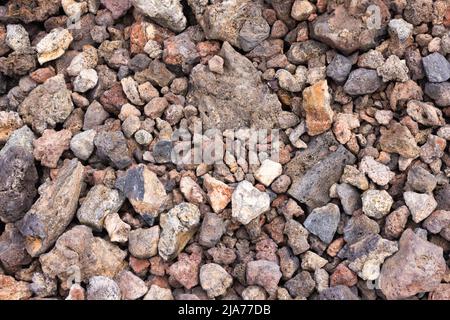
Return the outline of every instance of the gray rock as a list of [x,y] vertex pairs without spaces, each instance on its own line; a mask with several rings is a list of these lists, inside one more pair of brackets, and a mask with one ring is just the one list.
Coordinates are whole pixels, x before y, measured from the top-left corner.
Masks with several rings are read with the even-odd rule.
[[285,283],[285,288],[288,290],[290,295],[294,297],[300,297],[307,298],[311,294],[315,287],[315,282],[310,273],[306,271],[302,271],[292,278]]
[[380,228],[377,222],[369,218],[363,214],[355,216],[348,220],[344,228],[344,239],[346,243],[350,245],[357,242],[361,240],[367,236],[374,234],[378,234],[380,232]]
[[87,225],[97,231],[101,231],[104,226],[104,220],[108,214],[114,213],[118,212],[124,201],[124,197],[117,190],[109,188],[100,184],[91,188],[88,193],[77,212],[77,217],[81,224]]
[[336,191],[338,196],[345,213],[348,215],[352,215],[356,211],[361,208],[362,204],[360,194],[356,188],[347,183],[337,184]]
[[153,147],[152,155],[156,163],[167,163],[172,162],[172,152],[173,146],[171,141],[167,140],[159,140]]
[[96,148],[96,153],[98,157],[102,160],[110,163],[115,167],[119,169],[124,169],[132,164],[132,159],[128,148],[126,139],[121,131],[102,131],[98,132],[94,139],[94,144]]
[[264,260],[258,260],[254,261],[250,261],[247,265],[246,274],[247,285],[257,285],[263,287],[270,295],[274,295],[277,289],[280,280],[282,276],[280,270],[279,265],[272,261]]
[[140,10],[145,15],[149,17],[155,21],[159,24],[163,26],[171,29],[176,32],[180,32],[186,28],[187,20],[183,13],[183,8],[179,0],[132,0],[133,6]]
[[299,64],[303,64],[307,63],[310,59],[317,57],[325,53],[327,49],[327,46],[317,41],[313,40],[308,40],[303,42],[296,42],[291,45],[286,55],[289,61],[290,62],[297,65]]
[[353,293],[349,287],[343,285],[339,285],[333,287],[327,288],[320,292],[319,299],[322,300],[360,300],[358,296],[354,293]]
[[296,255],[300,254],[306,251],[310,248],[308,241],[308,237],[309,233],[308,230],[303,227],[301,223],[293,219],[286,220],[283,233],[287,235],[288,239],[287,243],[292,250],[295,256]]
[[379,89],[381,85],[381,80],[376,71],[374,70],[360,68],[351,72],[344,86],[344,90],[347,94],[352,95],[361,95],[373,93]]
[[28,33],[24,27],[22,25],[18,24],[8,24],[6,27],[7,31],[6,36],[6,43],[12,50],[17,51],[22,51],[30,47],[30,42]]
[[362,201],[363,205],[362,209],[364,213],[368,216],[376,219],[380,219],[389,213],[394,200],[392,198],[385,190],[366,190],[362,195]]
[[413,29],[413,25],[409,23],[402,19],[393,19],[389,21],[388,29],[389,27],[389,32],[391,36],[395,36],[400,42],[404,42],[412,35]]
[[83,93],[95,87],[98,81],[98,77],[97,72],[93,69],[83,69],[73,81],[74,91],[78,92]]
[[156,255],[158,250],[158,244],[160,233],[159,226],[154,226],[154,227],[143,229],[144,228],[137,229],[130,231],[129,236],[129,245],[128,247],[130,254],[139,259],[147,259],[152,257]]
[[262,83],[261,79],[251,61],[234,50],[229,43],[225,41],[219,54],[224,60],[224,74],[217,74],[210,71],[207,66],[200,64],[194,67],[190,75],[190,90],[188,94],[187,101],[198,108],[205,129],[216,129],[220,130],[233,129],[244,127],[262,128],[269,129],[278,125],[278,117],[281,112],[281,104],[275,94],[271,93],[266,85]]
[[406,82],[409,78],[408,72],[409,72],[408,68],[406,64],[405,60],[400,60],[400,58],[395,55],[390,55],[382,66],[378,67],[377,70],[378,75],[382,77],[383,82],[395,81],[402,82]]
[[336,55],[331,62],[327,67],[327,71],[326,72],[328,77],[332,78],[336,83],[340,84],[344,82],[349,74],[351,70],[352,66],[352,61],[348,58],[342,55],[338,54],[336,54]]
[[407,185],[415,191],[422,193],[431,193],[435,188],[437,184],[437,180],[435,176],[421,166],[414,166],[408,171],[407,180]]
[[246,52],[250,51],[258,45],[264,40],[268,38],[270,33],[270,27],[266,20],[262,17],[256,17],[253,19],[249,19],[245,21],[241,28],[239,32],[239,39],[240,47]]
[[25,240],[19,231],[14,225],[15,224],[10,223],[5,225],[5,229],[0,237],[0,262],[5,271],[9,273],[13,273],[19,270],[22,266],[28,265],[32,260],[25,248]]
[[449,227],[450,227],[450,211],[440,210],[436,210],[428,217],[426,219],[423,223],[423,226],[430,232],[434,234],[438,234],[439,233],[443,230]]
[[31,256],[35,257],[46,251],[54,244],[57,239],[64,231],[72,220],[78,205],[78,200],[81,190],[84,173],[84,168],[76,158],[67,162],[58,170],[58,174],[54,180],[46,182],[39,190],[40,196],[23,218],[17,224],[20,231],[26,238],[26,249]]
[[96,276],[89,279],[89,283],[87,287],[87,300],[121,300],[121,292],[119,287],[115,281],[107,277],[101,276]]
[[425,72],[427,77],[430,82],[436,83],[447,81],[450,77],[450,63],[444,56],[437,52],[435,52],[423,58],[422,60]]
[[450,82],[443,82],[441,83],[427,83],[426,82],[424,91],[426,95],[427,95],[439,106],[443,107],[450,106]]
[[[320,150],[320,154],[315,154],[313,159],[308,159],[305,164],[300,161],[299,165],[304,169],[302,176],[297,170],[297,176],[293,176],[288,168],[288,172],[293,182],[287,193],[299,201],[306,204],[310,207],[313,208],[325,205],[330,201],[329,192],[330,187],[340,179],[345,165],[353,164],[356,159],[353,154],[348,151],[345,147],[339,146],[335,152],[329,153],[329,150],[322,150],[323,146],[329,145],[331,143],[325,142],[318,142],[319,147],[314,148]],[[315,163],[312,161],[315,157],[318,161]]]
[[94,139],[96,135],[96,131],[91,129],[86,131],[81,132],[72,137],[70,144],[70,148],[74,155],[81,160],[88,160],[91,155],[94,149]]
[[14,131],[5,145],[0,151],[0,220],[5,223],[9,222],[13,222],[23,217],[26,212],[30,208],[37,193],[36,184],[38,180],[38,174],[34,163],[33,150],[34,133],[26,126]]
[[93,101],[89,106],[86,111],[85,116],[84,114],[83,130],[87,130],[94,129],[98,126],[102,124],[109,117],[109,113],[108,112],[104,110],[103,106],[98,102],[97,101]]
[[215,246],[220,240],[222,236],[225,232],[226,225],[221,217],[214,213],[206,213],[204,216],[199,235],[199,244],[206,247],[211,248]]
[[233,281],[232,277],[224,268],[217,264],[213,263],[209,263],[201,266],[199,276],[200,282],[202,289],[206,291],[208,297],[213,298],[220,296],[225,294],[228,288],[232,285]]
[[316,208],[308,215],[304,223],[304,225],[308,231],[317,236],[324,242],[328,244],[332,241],[340,220],[340,212],[339,207],[331,203],[327,205],[322,207]]
[[246,225],[263,213],[270,209],[270,198],[268,194],[260,191],[253,186],[250,182],[244,180],[238,184],[232,195],[232,217],[236,220],[245,225]]
[[417,223],[421,222],[423,220],[429,216],[437,207],[437,203],[433,196],[433,195],[417,193],[415,192],[408,191],[403,194],[403,196],[406,204],[411,213],[413,221]]

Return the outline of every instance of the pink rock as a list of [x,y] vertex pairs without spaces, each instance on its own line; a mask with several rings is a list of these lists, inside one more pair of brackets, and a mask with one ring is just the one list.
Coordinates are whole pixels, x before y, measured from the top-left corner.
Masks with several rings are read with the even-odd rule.
[[69,149],[70,142],[72,135],[71,131],[64,129],[60,131],[56,131],[52,129],[46,129],[41,137],[33,142],[34,148],[34,152],[33,152],[35,159],[41,161],[41,165],[51,168],[57,168],[57,163],[62,154],[65,150]]
[[258,285],[263,287],[268,293],[272,295],[277,291],[278,283],[282,276],[279,265],[274,262],[266,260],[255,260],[257,261],[252,261],[247,264],[246,276],[248,285]]
[[131,1],[129,0],[101,0],[101,3],[110,11],[111,11],[113,18],[116,19],[120,17],[126,13],[131,6]]
[[199,277],[198,279],[200,265],[201,261],[201,256],[199,253],[195,252],[190,255],[183,253],[179,254],[178,261],[171,265],[169,269],[169,274],[172,276],[181,284],[187,289],[191,289],[199,283]]

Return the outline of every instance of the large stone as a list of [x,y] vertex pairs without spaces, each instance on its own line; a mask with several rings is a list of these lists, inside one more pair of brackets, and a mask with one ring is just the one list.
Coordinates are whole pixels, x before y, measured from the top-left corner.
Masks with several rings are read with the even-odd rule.
[[143,216],[149,224],[153,224],[153,220],[158,216],[162,207],[167,199],[167,195],[163,184],[159,180],[155,173],[142,164],[138,165],[138,166],[128,169],[125,175],[117,179],[116,186],[128,199],[132,205],[135,211]]
[[124,201],[124,197],[117,190],[109,188],[101,184],[99,184],[91,188],[86,196],[77,212],[77,217],[81,224],[87,225],[97,231],[101,231],[103,229],[105,217],[109,214],[116,213],[120,208]]
[[231,276],[224,268],[217,264],[213,263],[203,265],[200,269],[200,283],[202,287],[207,293],[208,297],[212,298],[223,295],[233,282],[233,278]]
[[306,121],[307,131],[310,136],[318,135],[326,131],[331,128],[334,113],[331,107],[331,97],[328,90],[328,85],[326,80],[322,80],[303,90],[303,107],[306,113]]
[[54,128],[57,124],[62,123],[66,120],[74,108],[71,97],[71,92],[67,89],[63,74],[60,74],[45,81],[45,83],[33,89],[20,105],[18,111],[25,123],[32,126],[33,130],[41,134],[47,128]]
[[246,273],[246,279],[248,285],[257,285],[263,287],[270,295],[274,295],[278,286],[278,284],[282,276],[279,265],[274,262],[266,260],[255,260],[257,261],[252,261],[247,264]]
[[427,83],[426,82],[424,91],[426,94],[428,96],[435,101],[436,104],[441,107],[445,107],[450,106],[450,82],[443,82],[441,83]]
[[387,299],[403,299],[411,297],[421,292],[427,292],[432,291],[438,287],[447,267],[443,255],[443,249],[423,239],[414,233],[412,230],[408,229],[403,234],[400,240],[398,252],[393,256],[385,261],[382,268],[379,283],[380,288]]
[[253,186],[250,182],[245,180],[240,182],[234,191],[232,197],[232,217],[236,220],[245,225],[249,223],[260,215],[270,209],[270,198],[268,194],[260,191]]
[[353,95],[363,95],[373,93],[379,89],[381,85],[381,79],[375,70],[372,70],[363,68],[359,68],[351,72],[344,86],[344,90],[346,94]]
[[402,156],[406,158],[414,158],[418,156],[420,152],[420,148],[418,147],[416,142],[413,136],[407,127],[399,123],[393,123],[388,129],[380,130],[381,134],[380,140],[379,140],[381,148],[383,151],[391,153],[397,153]]
[[68,29],[55,28],[37,43],[36,48],[38,55],[38,60],[41,65],[49,61],[54,60],[62,56],[65,52],[73,40],[72,35]]
[[58,131],[51,129],[45,129],[41,137],[37,139],[33,142],[34,149],[33,154],[36,160],[40,161],[42,166],[50,168],[56,168],[59,160],[62,154],[65,150],[69,149],[70,142],[72,135],[70,130],[65,129]]
[[40,187],[39,192],[40,196],[23,218],[18,223],[18,227],[21,233],[25,236],[26,248],[28,252],[31,256],[35,257],[47,251],[64,231],[72,220],[78,205],[78,200],[81,190],[84,174],[84,167],[77,159],[73,159],[66,162],[62,168],[58,169],[58,173],[54,180],[48,181]]
[[183,13],[183,8],[179,0],[132,0],[133,6],[140,10],[145,15],[157,22],[157,23],[174,31],[179,32],[185,29],[187,21]]
[[188,94],[188,103],[198,107],[205,129],[215,129],[222,130],[249,127],[269,129],[278,126],[278,117],[281,112],[281,105],[276,95],[271,93],[266,85],[262,83],[261,79],[251,61],[234,50],[229,43],[225,41],[219,54],[224,60],[224,70],[223,74],[212,73],[207,66],[200,64],[193,68],[190,77],[190,90]]
[[434,211],[437,206],[437,203],[433,196],[428,194],[424,194],[408,191],[403,194],[403,196],[406,204],[411,213],[414,222],[418,223],[425,219]]
[[324,242],[328,244],[332,241],[340,220],[340,211],[338,206],[331,203],[325,206],[316,208],[307,216],[304,225],[308,231],[317,236]]
[[21,218],[31,206],[37,193],[36,184],[38,180],[38,174],[34,163],[33,150],[34,133],[27,127],[25,126],[14,131],[6,144],[0,151],[0,220],[5,223],[9,222],[13,222]]
[[61,280],[64,287],[70,286],[72,281],[81,281],[85,282],[94,276],[100,276],[113,277],[123,270],[126,265],[125,257],[127,253],[111,243],[99,237],[94,237],[90,228],[86,226],[79,225],[74,227],[60,236],[52,250],[48,253],[42,255],[39,259],[44,273],[51,277],[57,277]]
[[181,203],[170,210],[169,212],[161,214],[160,219],[160,225],[162,229],[158,246],[159,255],[165,260],[172,260],[181,252],[197,230],[200,223],[200,212],[197,206],[189,203]]

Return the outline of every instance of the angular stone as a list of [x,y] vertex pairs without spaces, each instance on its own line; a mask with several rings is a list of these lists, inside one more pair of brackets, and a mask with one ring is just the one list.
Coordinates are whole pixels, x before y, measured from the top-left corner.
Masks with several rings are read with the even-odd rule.
[[267,159],[263,161],[261,165],[258,169],[254,174],[255,178],[260,182],[266,186],[268,187],[277,177],[281,175],[282,171],[282,167],[280,163],[273,161],[269,159]]
[[117,213],[113,213],[107,215],[104,220],[104,224],[109,236],[111,242],[124,243],[128,242],[129,233],[131,229],[130,225],[122,221]]
[[104,221],[107,215],[110,214],[117,213],[124,201],[124,197],[117,190],[109,188],[101,184],[99,184],[91,188],[86,196],[77,212],[77,217],[80,223],[88,226],[97,231],[101,231],[104,226]]
[[274,262],[265,260],[258,260],[254,261],[250,261],[247,265],[246,272],[246,279],[248,285],[257,285],[263,287],[270,295],[274,295],[278,286],[278,284],[282,276],[279,265]]
[[146,294],[148,290],[148,288],[144,281],[131,272],[126,270],[119,273],[115,278],[115,280],[118,285],[120,289],[121,295],[121,300],[136,300],[140,298]]
[[436,210],[429,216],[426,219],[423,223],[423,226],[430,232],[434,234],[438,234],[440,232],[444,229],[450,226],[450,211],[440,210]]
[[423,102],[415,100],[412,100],[407,102],[407,112],[410,117],[414,120],[421,124],[428,126],[441,126],[445,124],[445,122],[442,115],[442,111],[436,108],[430,103]]
[[189,203],[181,203],[170,210],[169,212],[161,214],[160,219],[160,225],[162,229],[158,246],[159,255],[166,261],[174,259],[184,248],[188,242],[196,232],[200,223],[200,212],[197,206]]
[[[36,59],[34,50],[30,49],[20,52],[14,52],[10,53],[7,57],[0,57],[0,74],[2,73],[10,77],[17,76],[25,75],[36,68]],[[5,89],[1,90],[4,91]]]
[[59,123],[63,123],[74,109],[71,97],[71,92],[67,89],[63,74],[60,74],[46,80],[44,84],[40,85],[33,89],[20,105],[18,111],[25,123],[32,126],[33,130],[42,134],[46,128],[53,128]]
[[70,142],[70,148],[74,155],[81,160],[88,160],[94,150],[94,139],[97,133],[95,130],[91,129],[86,131],[81,132],[73,136]]
[[287,243],[292,250],[295,256],[296,255],[300,254],[306,251],[310,248],[308,241],[308,237],[309,233],[308,230],[303,227],[301,223],[293,219],[288,219],[286,222],[283,233],[287,235],[288,239]]
[[311,294],[315,287],[315,282],[312,277],[310,273],[306,271],[302,271],[294,277],[286,282],[285,285],[286,288],[289,292],[291,296],[298,298],[302,297],[303,298],[307,298]]
[[307,69],[303,66],[297,66],[296,70],[294,75],[288,71],[284,69],[280,69],[276,72],[275,76],[278,80],[278,84],[281,88],[286,90],[290,92],[298,92],[302,91],[306,83],[307,79]]
[[423,220],[429,216],[434,210],[437,206],[437,202],[432,195],[416,193],[416,192],[407,191],[403,195],[406,204],[411,213],[413,221],[417,223],[421,222]]
[[446,81],[450,79],[450,63],[444,56],[437,52],[436,52],[427,56],[422,59],[424,69],[428,79],[431,82],[442,82]]
[[94,237],[90,228],[82,225],[77,225],[60,236],[52,250],[48,253],[41,255],[39,259],[44,273],[51,277],[58,277],[64,286],[74,280],[85,282],[94,276],[100,276],[113,277],[124,268],[126,264],[125,259],[127,253],[109,242],[99,237]]
[[405,82],[410,79],[408,74],[409,70],[406,64],[405,60],[400,60],[400,58],[395,55],[390,55],[383,65],[377,68],[378,75],[382,77],[384,83],[385,82],[394,81]]
[[87,300],[121,300],[121,291],[118,285],[115,281],[110,278],[103,276],[95,276],[89,279],[87,289],[87,294],[86,296]]
[[147,259],[152,257],[156,255],[158,251],[158,243],[160,236],[160,231],[159,226],[152,226],[154,227],[143,229],[141,228],[130,231],[129,236],[129,243],[128,247],[130,254],[137,258],[142,259]]
[[198,205],[205,202],[205,200],[206,196],[201,188],[192,178],[188,176],[185,176],[181,178],[180,183],[180,190],[181,192],[188,202]]
[[400,240],[398,252],[393,256],[385,261],[381,270],[379,285],[386,298],[391,300],[396,299],[404,299],[415,295],[418,293],[432,291],[438,287],[447,267],[443,255],[443,249],[423,239],[415,234],[412,230],[408,229],[403,234]]
[[253,186],[250,182],[244,180],[238,184],[232,195],[232,217],[236,220],[245,225],[247,225],[252,220],[256,218],[263,213],[270,209],[270,198],[268,194],[260,191]]
[[87,130],[94,129],[98,126],[102,124],[109,117],[109,113],[105,111],[101,104],[96,101],[93,101],[89,106],[86,111],[84,118],[83,126],[83,130]]
[[46,182],[39,190],[40,196],[23,218],[17,224],[20,231],[25,238],[26,248],[29,253],[33,258],[47,251],[64,231],[72,220],[78,205],[78,200],[81,190],[84,173],[84,168],[76,158],[65,163],[58,171],[58,173],[54,180]]
[[365,214],[370,217],[377,219],[381,219],[390,212],[390,209],[393,203],[392,197],[384,190],[366,190],[362,195],[362,201],[363,205],[362,209]]
[[380,130],[381,136],[379,140],[380,144],[382,150],[389,153],[397,153],[406,158],[414,158],[418,156],[420,152],[420,150],[413,136],[407,127],[399,123],[394,123],[388,127],[390,129]]
[[203,265],[200,269],[200,282],[201,286],[207,293],[208,297],[213,298],[225,294],[227,290],[233,283],[233,279],[231,275],[224,269],[220,265],[213,263]]
[[400,237],[407,223],[410,212],[406,206],[402,206],[391,213],[387,216],[385,222],[384,231],[385,235],[389,238],[396,239]]
[[172,30],[176,32],[180,32],[186,28],[187,20],[183,13],[183,8],[179,0],[131,0],[133,6],[141,11],[145,15],[149,17],[155,21],[159,24]]
[[291,15],[292,18],[298,21],[302,21],[307,20],[310,15],[315,11],[315,7],[308,1],[302,0],[296,0],[293,4],[292,6]]
[[339,207],[331,203],[325,206],[316,208],[307,216],[304,225],[308,231],[317,236],[324,242],[328,244],[332,241],[340,220],[340,212]]
[[5,145],[0,151],[0,220],[5,223],[9,222],[13,222],[23,217],[27,210],[30,208],[37,193],[36,184],[38,180],[38,174],[34,163],[33,150],[34,133],[26,126],[14,131]]
[[169,275],[173,278],[188,290],[198,285],[199,283],[199,276],[200,266],[202,261],[200,252],[194,252],[190,255],[181,252],[178,256],[178,261],[171,265],[168,271]]
[[57,14],[60,8],[61,4],[61,0],[56,0],[40,1],[31,3],[27,0],[10,0],[6,2],[6,6],[5,17],[9,19],[9,18],[18,19],[25,23],[29,23],[35,21],[44,21],[51,16]]
[[98,76],[96,71],[93,69],[83,69],[74,80],[73,83],[74,87],[74,91],[77,92],[83,93],[93,88],[97,85],[98,80]]
[[131,77],[126,77],[121,80],[122,89],[125,94],[130,102],[135,105],[139,106],[144,105],[144,103],[141,99],[138,90],[138,85],[135,80]]
[[443,82],[441,83],[427,83],[426,82],[424,91],[426,95],[433,99],[436,104],[441,107],[445,107],[450,106],[450,82]]
[[326,80],[322,80],[303,90],[303,107],[306,113],[306,121],[307,131],[310,136],[318,135],[326,131],[331,128],[334,113],[330,106],[331,102],[331,97],[328,91],[328,85]]
[[0,275],[0,300],[26,300],[33,296],[28,283],[23,281],[16,281],[13,277],[1,274]]
[[336,83],[340,84],[344,82],[347,78],[351,70],[352,66],[352,61],[348,58],[342,55],[338,54],[336,54],[336,55],[331,62],[327,67],[327,76],[333,79]]
[[174,300],[171,290],[166,288],[162,288],[156,285],[151,285],[151,286],[147,294],[145,295],[144,300]]
[[319,299],[322,300],[359,300],[358,296],[353,293],[348,286],[339,285],[337,286],[331,287],[324,290],[320,292]]
[[364,214],[360,214],[352,217],[346,224],[344,228],[344,239],[346,243],[350,245],[357,242],[370,235],[377,234],[380,232],[380,228],[378,224],[373,220],[369,218]]
[[204,177],[203,184],[207,191],[208,199],[211,206],[214,212],[218,213],[225,209],[231,200],[233,191],[233,188],[227,185],[221,181],[216,179],[212,177],[207,173]]
[[302,42],[296,42],[292,44],[286,54],[288,61],[295,65],[307,63],[311,58],[317,57],[325,53],[327,49],[327,46],[320,42],[313,40],[309,40]]
[[339,198],[342,206],[346,214],[351,215],[356,211],[361,208],[362,204],[360,194],[357,189],[347,183],[337,184],[336,189],[337,195]]
[[367,174],[372,181],[381,186],[387,185],[392,179],[395,175],[394,172],[390,171],[389,167],[377,161],[371,156],[364,156],[361,160],[359,166],[359,170],[364,173]]
[[263,84],[251,61],[234,50],[229,43],[225,42],[219,54],[224,60],[224,71],[222,75],[209,71],[208,67],[200,64],[194,67],[190,75],[190,90],[186,101],[199,109],[204,128],[222,130],[249,127],[269,129],[277,126],[279,113],[281,112],[281,104],[275,94],[270,93],[268,87]]
[[7,26],[6,43],[12,50],[17,51],[22,51],[30,47],[30,42],[28,33],[24,27],[22,25],[18,24],[8,24]]
[[435,188],[437,184],[437,179],[427,170],[420,166],[415,166],[408,170],[407,181],[407,185],[417,192],[422,193],[431,193]]
[[373,93],[379,89],[381,85],[381,80],[376,71],[374,70],[360,68],[351,72],[344,86],[344,90],[346,94],[353,95],[363,95]]
[[54,60],[62,56],[68,48],[74,39],[68,29],[55,28],[37,43],[36,48],[38,55],[38,60],[41,65],[49,61]]
[[11,111],[8,112],[4,111],[0,111],[0,145],[1,145],[5,144],[12,133],[13,132],[23,126],[23,122],[18,113]]
[[302,256],[301,265],[302,269],[309,271],[314,271],[323,267],[328,263],[328,261],[317,254],[311,251],[306,251]]
[[4,232],[0,235],[0,260],[1,264],[5,270],[10,273],[13,273],[17,271],[23,266],[27,265],[31,262],[31,258],[28,254],[25,248],[25,242],[23,237],[18,230],[13,224],[6,224]]
[[100,0],[100,1],[112,14],[112,18],[116,19],[122,16],[130,9],[131,5],[131,0],[123,0],[119,1],[109,0]]
[[204,216],[199,235],[199,239],[198,241],[200,245],[210,248],[215,246],[220,240],[222,236],[226,230],[226,225],[222,218],[217,215],[218,214],[212,213],[206,213]]
[[34,149],[33,154],[36,160],[40,161],[43,166],[51,168],[56,168],[59,160],[61,156],[64,151],[69,149],[70,142],[72,135],[71,131],[65,129],[58,131],[51,129],[45,129],[41,137],[37,139],[33,142]]
[[96,155],[102,160],[111,163],[115,167],[119,169],[124,169],[128,167],[132,163],[132,159],[128,148],[126,139],[121,131],[102,131],[98,132],[94,139],[94,144],[96,148]]
[[158,216],[160,210],[164,204],[167,198],[167,195],[164,187],[154,172],[149,170],[145,165],[141,164],[138,166],[128,169],[125,175],[117,179],[116,184],[116,188],[120,190],[128,199],[136,212],[140,214],[152,224],[154,219]]

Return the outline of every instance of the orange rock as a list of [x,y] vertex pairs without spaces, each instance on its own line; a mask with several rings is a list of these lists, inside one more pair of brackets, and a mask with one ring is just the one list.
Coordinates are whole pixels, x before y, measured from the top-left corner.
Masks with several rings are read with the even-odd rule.
[[331,101],[331,97],[328,91],[328,85],[326,80],[322,80],[307,88],[303,92],[303,106],[306,113],[306,125],[308,134],[312,136],[318,135],[330,129],[333,121],[333,111],[330,105]]
[[4,275],[0,275],[0,300],[22,300],[30,298],[32,294],[28,283],[21,281],[16,281],[13,277]]

